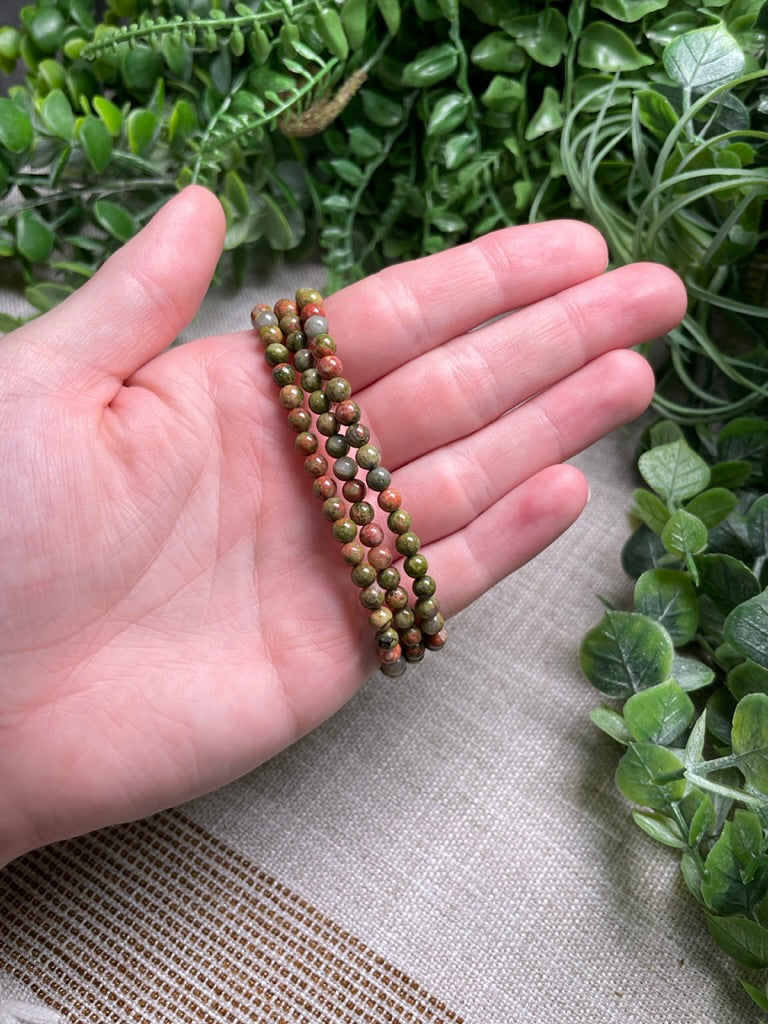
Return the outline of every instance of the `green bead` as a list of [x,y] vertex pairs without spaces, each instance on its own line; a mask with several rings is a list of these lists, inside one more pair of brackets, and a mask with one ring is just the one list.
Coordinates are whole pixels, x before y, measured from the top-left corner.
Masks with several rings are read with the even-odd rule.
[[368,587],[375,583],[377,574],[373,566],[366,562],[362,562],[354,567],[351,573],[352,580],[355,585],[362,588]]
[[441,632],[445,624],[444,616],[439,612],[431,617],[424,620],[421,624],[421,630],[425,636],[433,636]]
[[389,678],[399,678],[407,671],[407,663],[404,657],[401,656],[394,661],[382,663],[379,667],[382,674]]
[[414,609],[417,616],[422,619],[428,619],[433,617],[439,612],[440,608],[439,601],[434,597],[423,598],[417,601]]
[[391,627],[387,627],[376,634],[376,645],[381,650],[393,650],[399,643],[399,635],[395,629]]
[[343,456],[335,460],[333,467],[333,473],[336,478],[343,481],[354,479],[357,472],[357,467],[355,462],[350,456]]
[[352,393],[352,389],[350,384],[344,377],[334,377],[326,383],[326,392],[331,402],[340,402],[350,398]]
[[370,470],[375,468],[379,465],[380,459],[380,453],[378,448],[374,444],[367,443],[358,448],[355,458],[360,467],[366,470]]
[[312,417],[306,409],[294,406],[289,407],[291,410],[288,415],[288,422],[290,427],[294,432],[299,433],[309,430],[312,424]]
[[369,625],[377,632],[390,626],[393,620],[393,612],[387,607],[383,605],[372,611],[368,618]]
[[350,518],[360,526],[364,526],[372,522],[375,515],[375,511],[372,505],[366,501],[354,502],[350,509]]
[[265,359],[270,367],[274,367],[281,363],[288,363],[290,360],[290,353],[286,346],[281,343],[276,342],[268,345],[265,350]]
[[414,578],[422,576],[426,574],[428,570],[428,562],[424,555],[419,553],[410,556],[406,558],[403,564],[403,568],[405,572],[409,577]]
[[296,372],[293,366],[288,363],[278,363],[272,370],[272,376],[275,383],[282,387],[294,384],[296,377]]
[[412,628],[415,622],[415,616],[414,611],[410,608],[404,608],[396,612],[393,616],[393,626],[400,631],[406,631]]
[[[329,411],[331,403],[326,393],[323,390],[317,389],[311,392],[308,399],[308,404],[311,410],[318,415]],[[303,387],[303,379],[302,384]]]
[[395,546],[398,553],[404,556],[414,555],[420,550],[420,538],[414,533],[409,531],[398,536],[395,542]]
[[318,443],[316,435],[310,431],[304,431],[297,434],[295,441],[296,448],[305,455],[312,455],[317,451]]
[[322,388],[322,380],[316,368],[312,367],[302,372],[300,380],[301,385],[304,391],[314,393]]
[[306,348],[307,342],[307,338],[303,331],[299,330],[294,330],[285,338],[285,343],[291,352],[297,352]]
[[366,481],[369,487],[375,491],[383,491],[388,487],[391,481],[391,475],[383,466],[378,466],[367,472]]
[[[280,389],[279,400],[284,408],[294,411],[298,411],[303,404],[303,393],[300,387],[292,383],[288,383]],[[308,412],[306,415],[307,421],[306,425],[300,429],[307,429],[311,422]]]
[[357,532],[357,527],[350,518],[345,517],[334,522],[332,528],[332,532],[335,539],[341,543],[345,544],[355,539]]
[[[335,433],[328,437],[325,443],[326,451],[332,458],[339,458],[346,455],[349,451],[349,445],[345,437],[339,434]],[[318,430],[322,433],[319,423],[323,416],[318,418]],[[325,415],[333,415],[331,414],[322,414]]]
[[355,422],[349,426],[345,433],[345,436],[352,447],[358,448],[367,443],[370,439],[370,431],[363,423]]
[[380,570],[377,577],[379,583],[385,591],[391,591],[400,586],[401,579],[400,572],[393,565]]
[[314,367],[314,358],[308,349],[303,348],[295,352],[293,360],[293,364],[298,373],[302,374],[306,371]]
[[412,587],[414,595],[418,598],[427,598],[433,596],[436,591],[436,581],[430,576],[424,575],[419,578],[414,580]]
[[[322,435],[329,438],[333,435],[337,433],[338,428],[338,424],[333,413],[329,411],[320,414],[317,419],[316,424],[317,431]],[[332,452],[328,454],[336,454]]]
[[387,593],[386,602],[389,607],[394,611],[398,611],[407,607],[409,603],[409,597],[407,592],[402,586],[398,586]]
[[369,609],[379,609],[383,605],[385,592],[375,580],[372,584],[362,590],[359,596],[360,602],[363,606]]
[[387,521],[388,526],[391,531],[396,534],[404,534],[410,530],[412,518],[410,514],[405,509],[399,508],[389,514]]
[[330,521],[335,522],[343,518],[346,514],[346,506],[343,500],[338,497],[330,497],[323,502],[322,511],[324,517]]

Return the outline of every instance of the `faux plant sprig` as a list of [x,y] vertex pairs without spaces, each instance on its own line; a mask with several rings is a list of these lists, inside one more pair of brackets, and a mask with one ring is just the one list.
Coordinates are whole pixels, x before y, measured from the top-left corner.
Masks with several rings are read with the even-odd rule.
[[[639,470],[648,487],[635,490],[633,511],[637,527],[622,551],[623,567],[635,581],[633,609],[607,608],[601,622],[584,637],[581,650],[582,671],[609,700],[593,712],[593,722],[625,748],[616,770],[616,786],[635,807],[632,818],[651,837],[680,851],[682,874],[692,894],[702,904],[713,939],[739,963],[749,968],[768,968],[768,590],[764,589],[768,578],[768,425],[762,419],[735,419],[715,435],[701,428],[696,442],[704,457],[690,445],[677,425],[663,421],[650,431],[648,449],[639,456]],[[745,981],[741,982],[761,1009],[768,1011],[768,993]]]
[[[58,301],[136,229],[168,194],[191,180],[207,184],[223,199],[229,227],[220,277],[240,280],[262,260],[302,258],[320,244],[332,289],[388,262],[436,251],[505,224],[564,215],[586,216],[607,232],[615,260],[660,259],[684,274],[694,301],[684,329],[670,338],[670,372],[662,377],[656,401],[678,419],[761,407],[766,328],[760,253],[765,247],[766,118],[765,77],[768,4],[761,0],[556,0],[545,5],[515,0],[107,0],[105,12],[85,0],[40,0],[23,8],[20,25],[0,28],[0,68],[27,67],[26,79],[0,100],[0,252],[23,277],[32,304],[41,310]],[[712,311],[735,320],[748,351],[723,352]]]

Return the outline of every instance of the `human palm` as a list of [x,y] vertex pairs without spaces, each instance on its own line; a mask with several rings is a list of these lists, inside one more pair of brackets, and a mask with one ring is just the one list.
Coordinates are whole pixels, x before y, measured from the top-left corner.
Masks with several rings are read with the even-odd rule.
[[[193,187],[181,194],[69,301],[0,342],[0,547],[4,584],[0,600],[0,863],[43,843],[158,810],[231,780],[278,751],[336,710],[375,667],[370,629],[301,464],[254,334],[247,331],[166,348],[195,313],[219,255],[223,230],[221,210],[211,194]],[[327,299],[326,308],[347,376],[421,537],[446,615],[457,611],[548,544],[577,517],[586,499],[586,481],[563,460],[645,408],[654,384],[645,360],[624,348],[667,330],[680,316],[686,299],[677,277],[660,267],[645,264],[604,274],[605,250],[600,236],[584,225],[562,222],[504,230],[464,247],[371,277]]]

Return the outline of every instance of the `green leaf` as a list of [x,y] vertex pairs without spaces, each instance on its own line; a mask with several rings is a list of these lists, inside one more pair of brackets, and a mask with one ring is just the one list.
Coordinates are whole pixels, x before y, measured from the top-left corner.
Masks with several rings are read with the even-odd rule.
[[502,75],[494,75],[489,85],[481,96],[481,103],[493,111],[509,112],[515,110],[525,95],[525,86],[520,80]]
[[736,507],[738,503],[737,497],[730,491],[722,487],[714,487],[701,492],[690,500],[685,507],[686,511],[700,519],[708,530],[712,528],[725,519]]
[[636,612],[607,611],[600,623],[586,634],[582,642],[580,656],[582,670],[589,681],[607,696],[624,698],[668,679],[671,675],[674,653],[672,641],[664,628],[649,618]]
[[731,737],[733,753],[738,759],[738,766],[748,785],[752,786],[768,798],[768,695],[760,693],[746,695],[737,705],[733,717]]
[[70,295],[73,290],[70,286],[55,282],[48,282],[44,281],[25,289],[25,297],[29,303],[41,312],[46,312],[53,308]]
[[633,493],[634,504],[632,514],[646,524],[646,526],[656,534],[660,535],[671,513],[665,503],[655,494],[647,490],[638,488]]
[[632,578],[637,579],[644,571],[658,566],[661,559],[667,557],[667,553],[659,536],[652,532],[647,526],[642,525],[626,540],[621,553],[621,560],[624,571]]
[[728,614],[732,609],[760,593],[760,586],[755,576],[742,561],[728,554],[718,553],[708,553],[697,556],[696,562],[699,572],[699,587],[702,593],[707,595],[722,613]]
[[672,80],[685,88],[704,90],[736,78],[743,72],[745,60],[741,47],[721,22],[686,33],[672,40],[664,49],[662,57],[665,70]]
[[687,849],[687,840],[682,837],[677,823],[671,818],[659,812],[645,811],[632,811],[632,817],[636,824],[653,839],[667,846],[679,849]]
[[25,209],[20,212],[16,218],[15,227],[17,249],[24,258],[34,262],[46,262],[52,252],[55,236],[53,231],[37,212],[31,209]]
[[348,131],[347,136],[351,153],[360,160],[367,161],[378,155],[382,149],[382,142],[380,138],[362,125],[353,125]]
[[735,666],[728,672],[727,685],[734,698],[738,701],[750,693],[762,693],[768,695],[768,669],[758,665],[750,660],[747,660]]
[[471,108],[471,102],[470,98],[458,92],[453,92],[441,97],[432,109],[427,126],[427,134],[431,137],[437,137],[448,134],[456,129],[465,119]]
[[340,12],[341,20],[350,47],[354,52],[361,48],[365,40],[367,24],[368,8],[367,0],[345,0]]
[[688,838],[690,845],[694,846],[710,836],[714,835],[717,827],[717,820],[714,805],[709,793],[698,791],[698,805],[691,819]]
[[764,1012],[768,1012],[768,995],[763,991],[744,979],[739,979],[741,984],[754,1003]]
[[126,208],[106,199],[99,199],[94,204],[94,215],[98,223],[113,237],[121,242],[126,242],[138,231],[139,225],[136,219]]
[[170,145],[181,147],[186,145],[190,136],[198,129],[197,113],[191,103],[183,98],[178,98],[174,104],[169,121],[168,129]]
[[46,96],[41,109],[41,116],[48,129],[59,137],[70,142],[74,138],[75,117],[68,99],[61,90],[53,90]]
[[670,133],[676,126],[679,119],[677,113],[669,100],[660,93],[650,89],[641,89],[636,92],[637,111],[640,122],[660,141],[664,141]]
[[618,742],[626,746],[633,740],[633,736],[627,727],[621,714],[614,709],[605,705],[601,705],[590,712],[590,717],[594,725]]
[[743,882],[741,872],[741,866],[733,848],[733,823],[726,820],[721,833],[707,856],[701,890],[706,906],[717,914],[735,915],[749,912],[750,908],[749,892]]
[[495,72],[515,73],[523,70],[527,62],[524,50],[504,32],[494,31],[483,37],[473,48],[470,54],[471,62],[483,70]]
[[458,58],[455,47],[449,43],[443,43],[423,51],[403,68],[402,75],[402,83],[407,86],[426,88],[452,75],[457,68]]
[[129,114],[126,121],[126,128],[129,145],[132,152],[140,156],[147,156],[152,148],[158,128],[158,119],[151,110],[140,108],[135,108]]
[[637,611],[659,622],[667,631],[675,646],[681,646],[689,642],[695,635],[698,624],[698,603],[695,589],[688,575],[682,571],[659,568],[646,571],[638,580],[635,587],[634,598]]
[[33,137],[33,127],[30,119],[26,112],[10,99],[3,97],[0,100],[0,145],[12,153],[20,153],[24,151],[31,145]]
[[365,175],[362,169],[351,161],[343,158],[339,158],[330,161],[330,166],[339,179],[355,188],[362,184],[365,180]]
[[349,54],[349,42],[339,13],[331,7],[325,7],[318,14],[315,22],[318,33],[331,54],[340,60],[345,61]]
[[669,0],[592,0],[591,5],[619,21],[628,22],[635,22],[641,20],[646,14],[667,8]]
[[681,655],[676,652],[674,659],[672,671],[672,677],[682,689],[688,692],[703,688],[709,685],[714,681],[715,673],[709,666],[695,658]]
[[531,118],[525,130],[525,139],[530,142],[550,132],[561,128],[563,124],[563,107],[560,94],[554,86],[546,86],[541,103]]
[[625,722],[636,741],[649,742],[664,746],[669,745],[685,731],[693,718],[694,708],[692,701],[676,682],[669,680],[633,695],[626,701],[623,712]]
[[377,0],[377,4],[388,31],[394,35],[398,33],[400,27],[401,17],[401,9],[399,0]]
[[113,148],[112,136],[103,121],[92,115],[87,115],[80,121],[77,134],[87,158],[93,169],[98,173],[104,171],[111,159]]
[[403,109],[401,105],[385,95],[378,93],[366,88],[359,93],[366,119],[379,127],[392,128],[400,124],[403,119]]
[[762,592],[735,607],[726,618],[724,628],[726,639],[742,654],[763,667],[768,668],[768,592]]
[[710,471],[705,461],[699,456],[683,441],[674,441],[653,448],[641,454],[638,460],[639,471],[647,484],[672,506],[691,497],[706,489],[710,479]]
[[687,784],[682,776],[683,766],[677,757],[668,748],[648,743],[635,743],[630,746],[619,762],[616,773],[616,784],[622,794],[629,800],[642,806],[662,811],[668,809],[685,795]]
[[163,67],[163,60],[160,54],[145,45],[139,45],[134,49],[129,49],[124,52],[121,58],[121,71],[125,85],[129,90],[141,93],[149,92],[153,87],[157,79],[162,75]]
[[94,96],[91,101],[93,108],[104,123],[113,138],[119,137],[122,131],[123,121],[122,115],[120,109],[110,100],[103,96]]
[[566,20],[557,9],[549,7],[535,14],[520,16],[499,22],[500,27],[513,38],[518,45],[536,62],[548,67],[556,67],[567,50],[568,28]]
[[741,917],[720,916],[708,915],[708,923],[711,935],[717,944],[730,956],[741,964],[749,968],[760,969],[768,966],[768,930],[755,922]]
[[732,460],[717,463],[711,467],[711,485],[731,489],[740,487],[747,481],[752,471],[752,462],[741,460]]
[[768,421],[753,417],[741,417],[728,422],[718,434],[717,447],[720,459],[724,461],[746,461],[759,465],[768,457]]
[[626,33],[612,24],[602,21],[595,21],[586,26],[580,38],[578,54],[580,64],[584,67],[598,69],[604,72],[618,72],[638,70],[654,63],[653,58],[640,52]]
[[756,499],[750,507],[746,517],[747,531],[750,545],[755,554],[761,555],[768,554],[768,493]]
[[677,509],[673,513],[662,531],[661,538],[664,545],[669,553],[685,559],[689,556],[697,554],[706,549],[708,538],[708,532],[701,520],[682,509]]

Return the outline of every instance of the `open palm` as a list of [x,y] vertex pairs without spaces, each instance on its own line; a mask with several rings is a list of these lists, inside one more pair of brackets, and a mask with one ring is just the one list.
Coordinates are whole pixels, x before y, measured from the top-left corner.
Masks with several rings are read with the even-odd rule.
[[[220,206],[209,192],[192,187],[175,198],[83,288],[58,308],[0,342],[0,565],[0,864],[39,844],[152,812],[222,784],[269,757],[336,710],[375,667],[370,630],[297,453],[257,340],[250,330],[166,348],[197,310],[220,252],[223,230]],[[446,615],[455,612],[544,547],[577,517],[586,499],[586,482],[565,459],[645,408],[654,384],[645,360],[625,348],[667,330],[682,314],[685,298],[678,278],[660,266],[640,265],[605,274],[605,247],[587,225],[560,222],[503,230],[462,248],[384,272],[330,297],[325,306],[347,375],[423,543]]]

